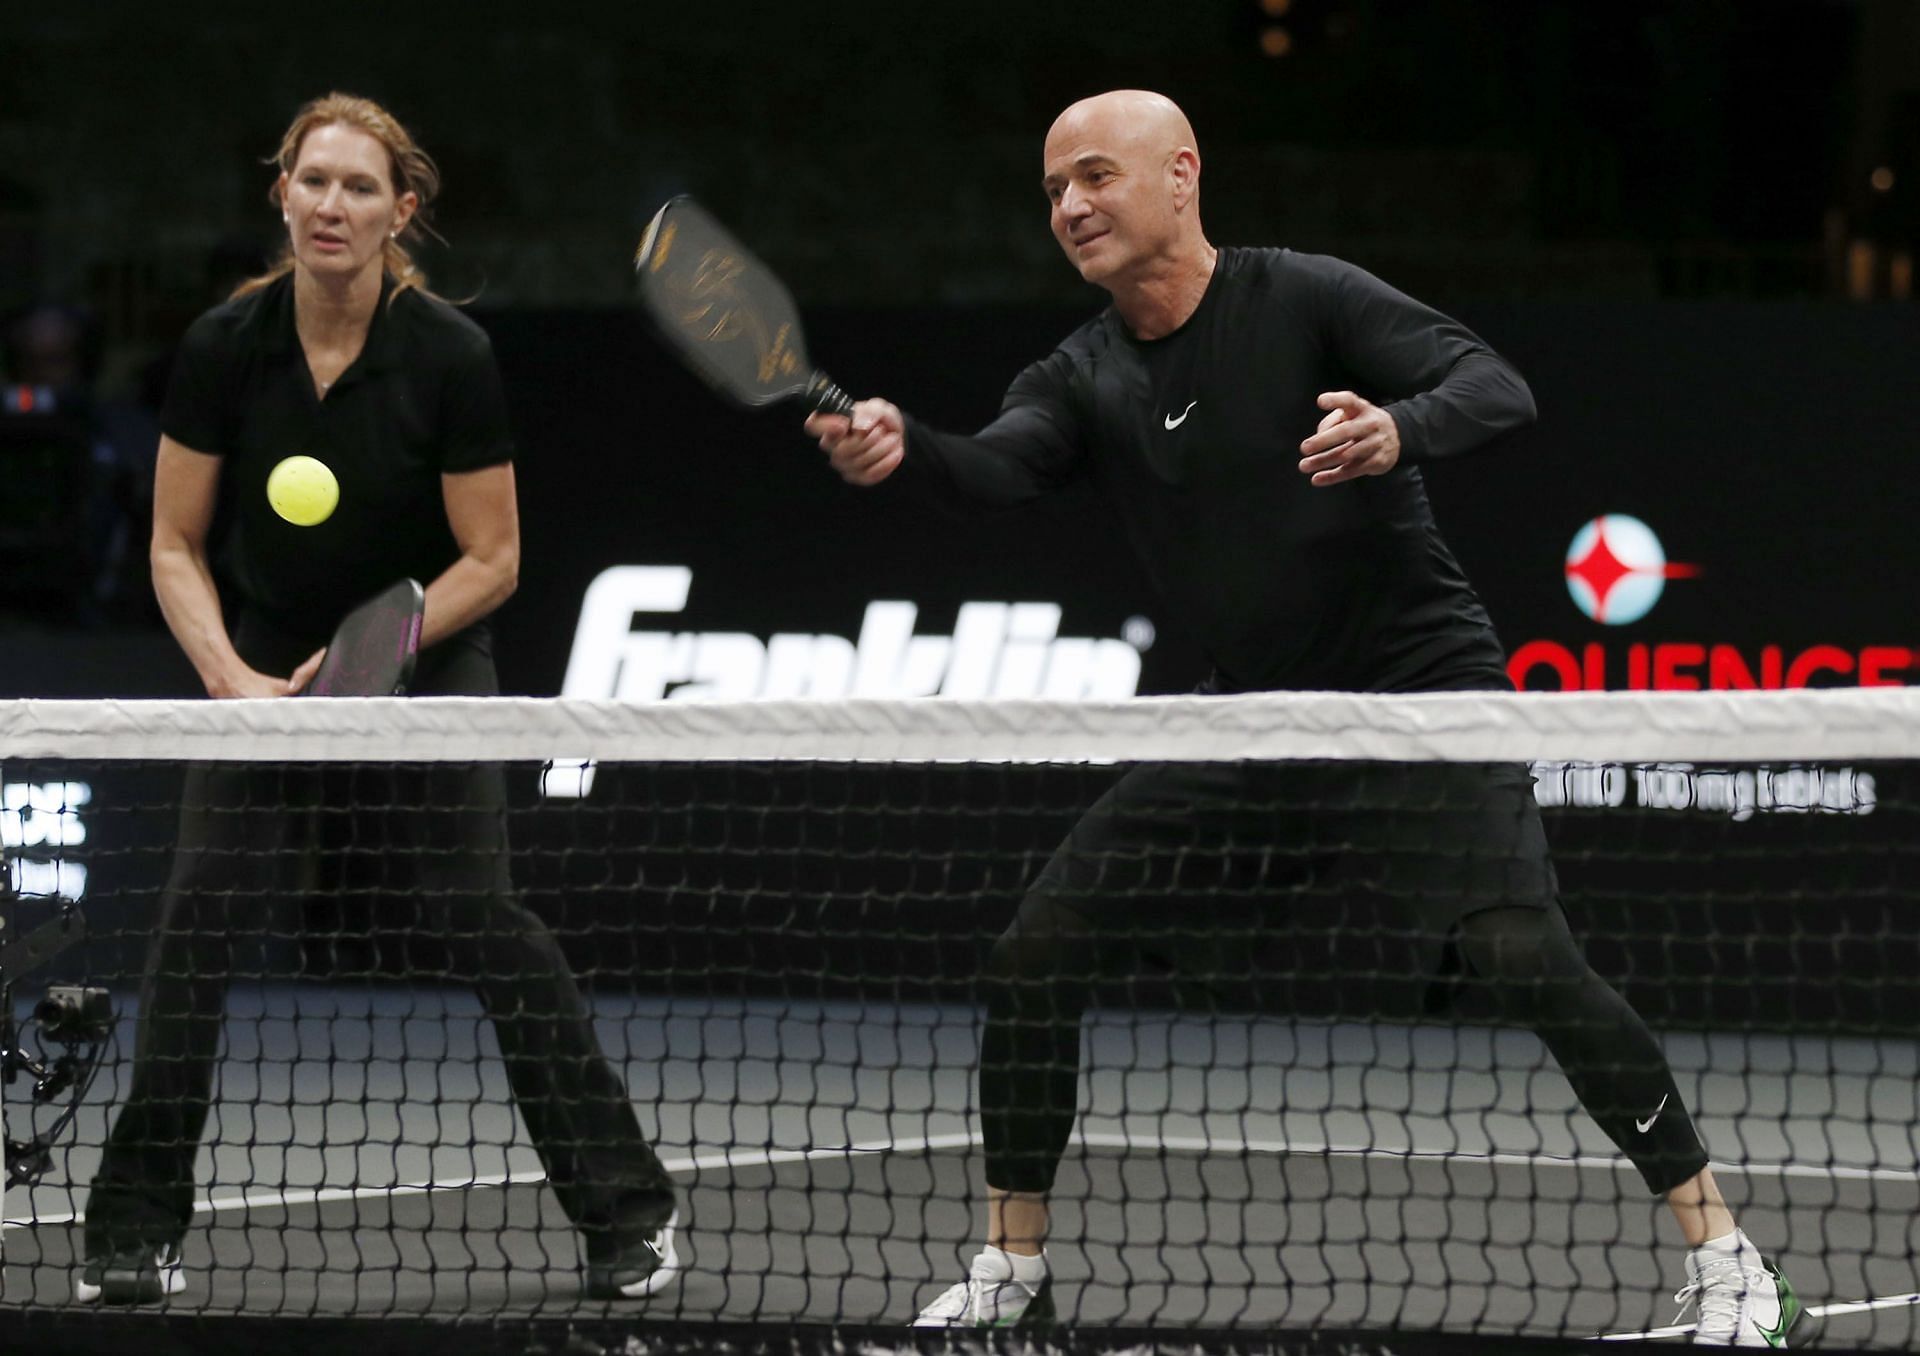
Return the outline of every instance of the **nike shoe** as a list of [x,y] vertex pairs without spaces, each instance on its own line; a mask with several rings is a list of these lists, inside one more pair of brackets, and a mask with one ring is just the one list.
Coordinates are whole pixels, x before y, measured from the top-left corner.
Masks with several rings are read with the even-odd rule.
[[1813,1326],[1789,1283],[1771,1261],[1762,1257],[1752,1243],[1741,1233],[1737,1251],[1725,1252],[1709,1248],[1694,1249],[1687,1256],[1688,1285],[1674,1296],[1683,1307],[1676,1321],[1685,1316],[1687,1306],[1698,1301],[1698,1320],[1692,1341],[1697,1345],[1754,1348],[1784,1348],[1807,1340]]
[[126,1248],[109,1255],[87,1259],[75,1281],[74,1295],[77,1302],[85,1304],[101,1303],[110,1305],[154,1303],[185,1290],[185,1279],[178,1245],[170,1243]]
[[1051,1327],[1057,1318],[1051,1294],[1051,1279],[1042,1255],[1037,1279],[1016,1279],[1009,1255],[991,1247],[975,1257],[967,1279],[949,1288],[919,1313],[912,1326],[920,1327],[1037,1329]]
[[674,1240],[679,1218],[677,1210],[665,1223],[637,1229],[605,1231],[597,1236],[589,1233],[585,1292],[592,1298],[612,1300],[647,1298],[672,1282],[679,1275],[680,1267]]

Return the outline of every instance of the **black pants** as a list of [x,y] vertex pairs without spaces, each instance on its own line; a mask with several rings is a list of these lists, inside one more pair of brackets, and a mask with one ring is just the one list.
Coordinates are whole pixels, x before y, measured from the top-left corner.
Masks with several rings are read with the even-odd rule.
[[[408,861],[410,892],[379,925],[383,934],[427,936],[446,962],[446,977],[473,985],[496,1032],[512,1091],[555,1193],[570,1219],[589,1231],[663,1222],[674,1207],[674,1186],[643,1135],[624,1088],[599,1048],[588,1010],[556,941],[542,921],[518,903],[509,874],[504,773],[493,765],[409,765],[401,770],[223,765],[193,765],[186,775],[177,848],[145,969],[131,1088],[106,1145],[86,1211],[87,1253],[179,1239],[191,1220],[194,1162],[207,1118],[227,988],[233,975],[257,972],[280,900],[313,888],[322,818],[344,816],[393,842]],[[496,692],[489,653],[456,640],[424,657],[417,691],[479,695]]]
[[1252,958],[1270,932],[1313,924],[1338,928],[1339,900],[1361,891],[1383,900],[1401,916],[1415,966],[1437,975],[1453,957],[1490,990],[1503,1018],[1539,1033],[1591,1116],[1639,1169],[1650,1190],[1661,1194],[1698,1173],[1708,1161],[1658,1043],[1639,1016],[1586,963],[1566,925],[1529,775],[1517,765],[1204,765],[1146,765],[1128,772],[1080,821],[1040,874],[992,954],[987,980],[980,1089],[988,1185],[1008,1191],[1049,1191],[1076,1117],[1082,1016],[1100,988],[1144,971],[1259,978]]

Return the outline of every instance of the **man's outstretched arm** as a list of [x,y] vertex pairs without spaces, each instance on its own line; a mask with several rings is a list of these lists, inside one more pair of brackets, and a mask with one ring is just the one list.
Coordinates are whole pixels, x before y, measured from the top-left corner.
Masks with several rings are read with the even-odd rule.
[[972,436],[944,432],[909,417],[890,401],[870,399],[857,402],[851,416],[816,413],[806,420],[806,432],[817,438],[833,469],[851,485],[875,486],[906,466],[908,475],[934,489],[941,498],[986,511],[1032,500],[1071,479],[1078,469],[1079,454],[1069,433],[1039,404],[1010,403],[993,422]]

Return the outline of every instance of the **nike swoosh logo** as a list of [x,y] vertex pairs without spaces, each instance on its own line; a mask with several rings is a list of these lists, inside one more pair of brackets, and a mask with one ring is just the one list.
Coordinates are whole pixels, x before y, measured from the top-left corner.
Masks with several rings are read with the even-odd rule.
[[1777,1326],[1770,1328],[1755,1321],[1755,1327],[1771,1347],[1786,1348],[1788,1333],[1801,1316],[1802,1306],[1785,1277],[1769,1265],[1768,1270],[1775,1282],[1778,1291],[1780,1310]]
[[1164,416],[1164,425],[1167,430],[1172,430],[1183,424],[1191,411],[1197,404],[1197,400],[1189,403],[1188,407],[1177,418],[1170,414]]
[[1635,1123],[1637,1131],[1644,1134],[1654,1125],[1665,1106],[1668,1096],[1663,1095],[1660,1103],[1656,1108],[1654,1113],[1643,1122],[1636,1119]]

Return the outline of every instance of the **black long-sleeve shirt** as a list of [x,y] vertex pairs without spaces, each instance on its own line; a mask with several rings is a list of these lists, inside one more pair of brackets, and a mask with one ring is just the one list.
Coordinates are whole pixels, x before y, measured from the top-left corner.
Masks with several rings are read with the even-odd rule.
[[[1196,635],[1215,666],[1214,683],[1223,690],[1295,689],[1401,691],[1508,686],[1503,655],[1489,618],[1435,525],[1417,463],[1463,453],[1534,419],[1532,396],[1519,374],[1465,327],[1341,260],[1280,249],[1222,249],[1202,302],[1181,329],[1155,341],[1136,340],[1110,307],[1017,377],[996,420],[972,437],[940,432],[909,418],[903,472],[949,499],[982,508],[1013,505],[1085,476],[1115,505],[1133,547],[1173,614]],[[1299,445],[1324,417],[1317,396],[1348,389],[1388,409],[1400,430],[1401,462],[1387,474],[1316,488],[1299,469]]]

